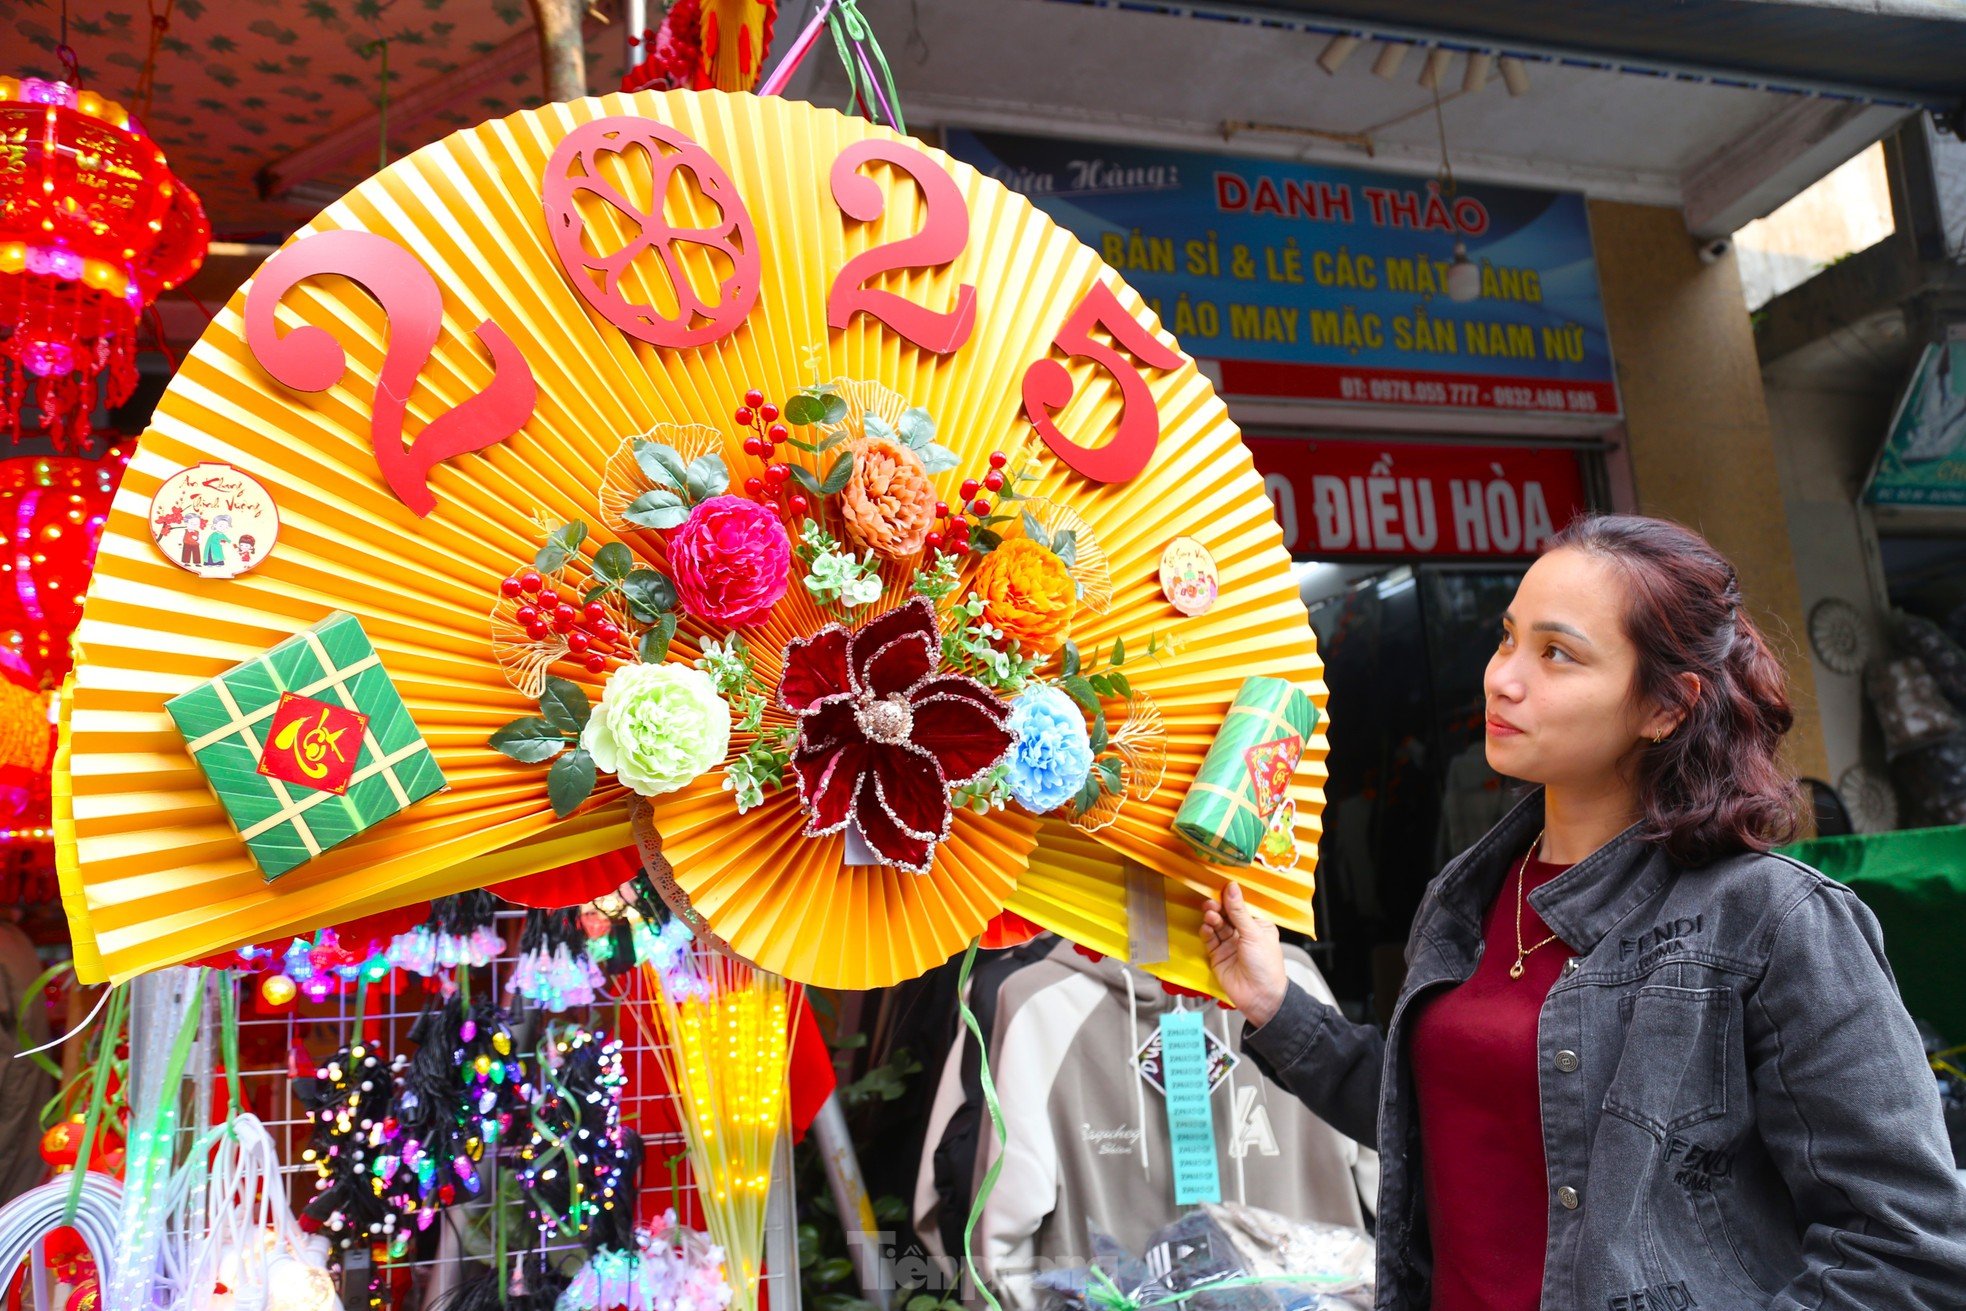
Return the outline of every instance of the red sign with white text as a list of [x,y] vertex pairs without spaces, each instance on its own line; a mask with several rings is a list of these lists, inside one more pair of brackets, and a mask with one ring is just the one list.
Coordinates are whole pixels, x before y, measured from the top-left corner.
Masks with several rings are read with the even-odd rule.
[[1589,506],[1577,454],[1549,448],[1382,443],[1254,437],[1245,439],[1277,511],[1288,550],[1295,556],[1338,557],[1363,555],[1510,558],[1533,556],[1549,537]]

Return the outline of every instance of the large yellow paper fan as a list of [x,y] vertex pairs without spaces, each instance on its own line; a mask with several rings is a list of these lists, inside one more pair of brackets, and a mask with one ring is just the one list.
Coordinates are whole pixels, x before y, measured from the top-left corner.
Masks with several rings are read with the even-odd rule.
[[[1194,903],[1233,876],[1279,921],[1308,930],[1325,741],[1313,738],[1294,776],[1296,868],[1205,864],[1173,833],[1171,820],[1245,677],[1289,678],[1323,707],[1321,668],[1263,487],[1222,405],[1190,359],[1150,368],[1174,344],[1139,298],[1078,241],[999,183],[883,128],[795,101],[672,91],[556,104],[459,133],[388,167],[309,223],[218,315],[165,393],[113,505],[79,637],[82,655],[66,714],[57,822],[64,889],[84,975],[116,978],[355,914],[551,869],[633,844],[627,791],[607,777],[570,819],[555,817],[545,773],[491,749],[492,734],[534,707],[545,674],[577,683],[592,701],[635,656],[626,636],[596,673],[555,633],[533,643],[502,588],[564,524],[586,525],[557,582],[575,594],[594,580],[601,548],[623,542],[636,569],[673,570],[671,543],[621,518],[636,496],[661,489],[634,457],[636,438],[722,460],[733,496],[763,471],[732,411],[753,388],[782,405],[801,391],[853,401],[775,453],[804,472],[763,496],[821,481],[843,449],[918,406],[949,456],[934,493],[948,503],[1000,453],[1018,500],[993,503],[996,536],[1076,540],[1074,650],[1109,660],[1123,642],[1129,694],[1101,698],[1125,786],[1088,813],[958,808],[926,871],[846,863],[844,834],[812,837],[791,781],[740,816],[721,767],[654,801],[653,817],[678,885],[722,940],[764,968],[822,986],[871,987],[914,975],[954,954],[1005,906],[1107,951],[1127,940],[1126,863],[1166,880],[1174,959],[1162,972],[1206,985],[1190,922]],[[447,785],[269,881],[164,704],[340,612],[358,619]],[[234,577],[188,572],[152,539],[152,500],[173,474],[204,461],[226,463],[262,484],[279,510],[278,544]],[[907,601],[922,557],[882,562],[880,601],[854,614],[820,604],[801,563],[770,613],[739,627],[764,687],[775,692],[789,642]],[[1207,614],[1184,618],[1161,593],[1160,555],[1179,536],[1196,538],[1218,566],[1220,595]],[[1080,472],[1129,416],[1151,402],[1159,440],[1136,477],[1096,483]],[[1031,424],[1026,373],[1044,359],[1073,386],[1055,427],[1084,452],[1063,460]],[[959,196],[968,220],[959,255],[922,267],[891,251]],[[933,321],[906,336],[865,307],[830,327],[850,260],[862,287],[927,309]],[[685,614],[665,660],[688,665],[731,629]],[[775,699],[730,735],[730,761],[795,720]],[[433,342],[414,343],[410,282],[442,308]],[[982,566],[968,553],[938,606],[945,628]],[[1064,333],[1097,298],[1105,308],[1071,355]],[[872,210],[849,194],[856,166],[882,193]],[[636,627],[619,591],[603,600],[610,624]],[[1048,651],[1034,678],[1057,682],[1067,656]],[[349,251],[373,261],[349,278]]]

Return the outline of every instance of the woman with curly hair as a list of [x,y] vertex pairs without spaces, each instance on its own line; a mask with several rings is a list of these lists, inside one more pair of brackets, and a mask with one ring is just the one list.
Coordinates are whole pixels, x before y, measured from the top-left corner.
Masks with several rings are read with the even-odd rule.
[[1203,934],[1223,989],[1250,1021],[1244,1046],[1266,1072],[1339,1130],[1380,1150],[1379,1311],[1685,1311],[1689,1308],[1830,1308],[1871,1311],[1966,1307],[1966,1202],[1919,1037],[1898,996],[1875,919],[1848,889],[1768,849],[1791,833],[1797,803],[1776,751],[1793,721],[1781,666],[1743,606],[1735,570],[1698,533],[1659,519],[1602,515],[1570,524],[1523,578],[1485,674],[1487,760],[1499,774],[1541,786],[1432,882],[1410,930],[1408,972],[1387,1031],[1352,1023],[1285,981],[1276,933],[1231,884],[1205,911]]

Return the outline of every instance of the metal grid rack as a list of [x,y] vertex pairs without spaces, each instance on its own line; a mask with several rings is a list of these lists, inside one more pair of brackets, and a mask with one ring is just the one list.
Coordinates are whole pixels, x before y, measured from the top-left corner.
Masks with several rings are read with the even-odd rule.
[[[208,974],[204,1022],[185,1073],[183,1133],[188,1139],[208,1129],[226,1106],[216,989],[238,989],[239,1093],[245,1108],[260,1117],[275,1142],[296,1215],[314,1193],[315,1168],[301,1158],[314,1127],[293,1091],[293,1079],[313,1075],[317,1063],[355,1039],[357,1019],[353,985],[320,1003],[301,1001],[273,1013],[257,1003],[257,977],[213,971]],[[691,1181],[682,1133],[653,1126],[680,1124],[676,1094],[659,1080],[635,1076],[661,1068],[651,1029],[627,1013],[622,980],[610,980],[611,997],[555,1014],[506,992],[524,911],[506,910],[498,916],[509,950],[472,974],[473,996],[497,996],[512,1013],[516,1050],[534,1052],[548,1022],[573,1022],[621,1040],[623,1065],[629,1075],[622,1102],[623,1123],[644,1138],[644,1161],[638,1199],[640,1214],[658,1213],[679,1199],[685,1223]],[[433,1305],[478,1263],[492,1261],[495,1247],[502,1247],[508,1261],[528,1253],[570,1254],[581,1247],[574,1239],[541,1244],[520,1211],[510,1214],[501,1236],[494,1231],[494,1206],[504,1162],[484,1172],[486,1186],[476,1198],[449,1206],[404,1257],[371,1269],[364,1249],[350,1249],[341,1274],[341,1302],[350,1311],[374,1305],[382,1311],[418,1311]],[[766,1221],[763,1302],[774,1311],[800,1311],[790,1136],[784,1135],[774,1164]],[[390,1056],[414,1052],[408,1035],[439,982],[396,972],[394,994],[377,985],[368,990],[365,1028]],[[170,970],[140,978],[135,985],[131,1024],[177,1023],[193,970]]]

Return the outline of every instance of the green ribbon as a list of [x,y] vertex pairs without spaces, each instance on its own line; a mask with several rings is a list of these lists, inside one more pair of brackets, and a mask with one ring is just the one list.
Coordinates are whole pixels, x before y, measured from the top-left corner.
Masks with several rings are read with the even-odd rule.
[[999,1148],[987,1171],[977,1192],[964,1229],[963,1256],[965,1270],[978,1295],[992,1311],[1002,1311],[1001,1304],[979,1275],[974,1259],[974,1234],[986,1204],[998,1181],[1007,1149],[1004,1117],[989,1065],[985,1039],[969,1001],[969,980],[980,945],[980,937],[972,940],[965,954],[958,977],[958,995],[961,1018],[978,1047],[980,1086]]
[[29,1040],[27,1029],[29,1007],[38,1004],[43,991],[62,975],[72,971],[72,961],[64,961],[48,969],[35,979],[23,995],[17,999],[16,1012],[18,1046],[21,1052],[37,1065],[57,1080],[61,1080],[61,1068]]
[[98,1037],[99,1044],[89,1109],[85,1117],[84,1130],[69,1192],[63,1211],[63,1225],[72,1225],[79,1203],[83,1180],[106,1106],[106,1089],[110,1074],[114,1071],[123,1082],[127,1098],[127,1066],[116,1057],[117,1036],[122,1030],[128,1002],[128,993],[120,986],[112,986]]
[[877,122],[882,114],[897,132],[906,132],[891,71],[870,26],[858,10],[856,0],[837,0],[825,20],[832,35],[848,81],[849,102],[859,100]]
[[237,1009],[236,977],[228,972],[220,981],[219,992],[222,1053],[228,1088],[228,1131],[231,1127],[231,1121],[241,1114],[244,1109],[239,1071],[239,1041]]

